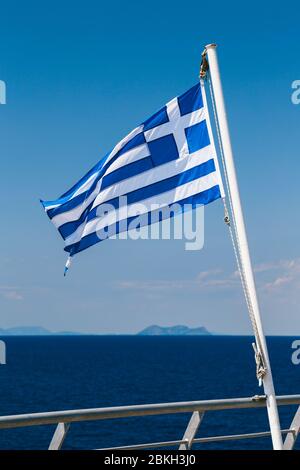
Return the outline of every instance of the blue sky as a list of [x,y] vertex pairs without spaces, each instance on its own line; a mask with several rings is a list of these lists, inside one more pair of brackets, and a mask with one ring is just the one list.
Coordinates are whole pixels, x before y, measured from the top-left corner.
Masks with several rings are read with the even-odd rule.
[[199,252],[186,252],[182,241],[105,241],[78,256],[67,279],[62,276],[65,257],[62,241],[40,207],[39,198],[52,199],[64,192],[100,159],[125,134],[171,99],[196,83],[203,46],[211,41],[217,43],[238,174],[266,333],[299,335],[300,266],[299,245],[299,137],[300,107],[291,103],[291,83],[300,77],[300,60],[299,3],[288,2],[277,8],[273,2],[255,2],[241,6],[240,2],[163,1],[139,2],[86,2],[7,2],[1,6],[0,55],[0,79],[7,83],[7,104],[0,107],[1,197],[0,292],[1,326],[41,325],[53,330],[71,330],[105,333],[131,333],[155,322],[164,325],[182,323],[192,326],[203,325],[212,331],[220,333],[248,334],[251,330],[240,287],[234,274],[235,263],[219,200],[205,209],[205,247]]

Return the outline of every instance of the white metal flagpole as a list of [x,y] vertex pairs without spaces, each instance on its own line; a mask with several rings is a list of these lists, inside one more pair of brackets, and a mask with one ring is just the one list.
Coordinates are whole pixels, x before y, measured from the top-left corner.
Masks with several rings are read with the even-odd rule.
[[255,333],[259,348],[263,358],[266,371],[263,380],[264,391],[267,398],[267,408],[273,446],[274,450],[281,450],[283,447],[279,418],[275,393],[267,346],[262,324],[256,290],[253,271],[250,256],[245,226],[234,162],[230,136],[221,82],[215,43],[206,46],[206,51],[214,97],[217,116],[228,181],[232,206],[232,210],[235,221],[235,225],[236,233],[239,243],[240,256],[244,271],[245,282],[247,287],[257,331]]

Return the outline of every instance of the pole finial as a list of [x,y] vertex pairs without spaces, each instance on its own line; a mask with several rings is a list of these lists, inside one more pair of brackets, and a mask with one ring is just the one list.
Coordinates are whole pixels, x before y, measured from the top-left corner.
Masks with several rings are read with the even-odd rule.
[[203,52],[202,53],[202,59],[200,69],[200,78],[202,79],[206,78],[206,74],[209,69],[209,64],[207,58],[207,50],[209,49],[216,48],[217,46],[217,44],[213,43],[206,45]]
[[210,44],[209,44],[205,46],[205,50],[213,48],[216,48],[217,46],[217,44],[216,43],[212,43]]
[[201,79],[204,79],[206,76],[207,72],[209,68],[209,66],[207,58],[206,48],[205,48],[201,55],[202,57],[200,68],[200,74],[199,74]]

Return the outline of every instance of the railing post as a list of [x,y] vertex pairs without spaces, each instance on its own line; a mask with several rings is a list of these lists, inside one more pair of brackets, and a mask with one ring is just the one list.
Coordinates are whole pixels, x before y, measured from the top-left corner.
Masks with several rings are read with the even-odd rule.
[[187,442],[185,442],[181,444],[180,443],[179,450],[190,450],[192,446],[193,440],[194,439],[202,420],[205,412],[201,413],[197,411],[196,410],[192,415],[189,422],[183,437],[182,440]]
[[66,437],[68,431],[70,427],[70,423],[65,423],[61,422],[63,423],[58,423],[58,424],[55,431],[49,446],[48,450],[60,450]]
[[292,450],[294,446],[300,430],[300,406],[299,406],[296,412],[291,425],[290,428],[292,432],[288,433],[286,437],[283,448],[285,450]]

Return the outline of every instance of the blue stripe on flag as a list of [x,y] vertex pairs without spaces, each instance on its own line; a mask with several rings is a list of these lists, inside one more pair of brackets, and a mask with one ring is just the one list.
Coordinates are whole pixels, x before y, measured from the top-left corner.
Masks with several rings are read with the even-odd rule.
[[163,124],[168,122],[169,120],[166,107],[165,105],[162,109],[157,112],[152,116],[145,121],[144,120],[144,125],[143,130],[146,131]]
[[178,102],[180,110],[181,116],[188,114],[198,109],[203,108],[203,100],[201,91],[200,84],[197,84],[182,95],[178,97]]
[[137,175],[145,171],[150,170],[153,166],[152,160],[149,156],[140,160],[130,163],[119,168],[114,171],[103,177],[103,180],[101,186],[101,190],[105,189],[105,188],[110,186],[123,180]]
[[146,143],[145,137],[143,131],[135,136],[124,145],[119,151],[116,155],[113,161],[115,161],[117,157],[134,148]]
[[[197,166],[173,176],[136,190],[126,194],[127,200],[127,205],[142,201],[149,198],[163,193],[207,175],[215,171],[215,164],[213,159],[211,159]],[[105,204],[110,204],[116,208],[119,208],[119,198],[115,198],[110,200],[105,201]],[[87,220],[95,219],[98,206],[94,207],[88,215]]]
[[[193,209],[198,205],[205,205],[221,197],[220,188],[218,184],[216,186],[197,194],[176,202],[178,204],[182,206],[183,211],[185,210],[184,205],[192,205]],[[70,245],[64,248],[67,253],[72,251],[72,255],[80,252],[99,242],[103,241],[99,237],[95,231],[87,236],[82,238],[80,242]],[[116,227],[115,234],[117,234],[128,230],[128,226],[130,226],[131,222],[139,216],[135,216],[116,223],[115,226]],[[155,212],[159,212],[159,210],[149,213],[154,217]],[[141,226],[149,225],[149,217],[148,222],[144,224],[141,224]],[[147,217],[142,217],[143,222]],[[171,213],[171,218],[175,215]],[[111,236],[114,234],[111,232]]]
[[68,237],[81,225],[86,221],[87,217],[88,214],[92,207],[94,201],[92,201],[82,213],[80,217],[77,220],[65,223],[58,228],[59,231],[64,240]]

